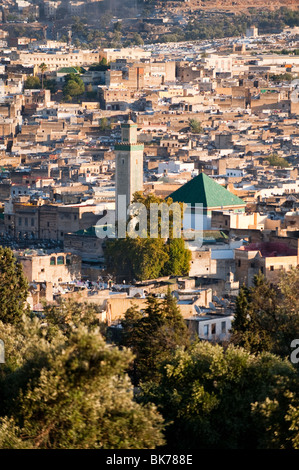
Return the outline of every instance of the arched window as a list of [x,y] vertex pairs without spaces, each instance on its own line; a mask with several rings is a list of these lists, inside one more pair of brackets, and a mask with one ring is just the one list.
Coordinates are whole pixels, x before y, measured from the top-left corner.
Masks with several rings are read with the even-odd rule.
[[50,265],[56,265],[56,259],[54,256],[50,258]]
[[57,259],[57,265],[64,265],[64,256],[58,256]]

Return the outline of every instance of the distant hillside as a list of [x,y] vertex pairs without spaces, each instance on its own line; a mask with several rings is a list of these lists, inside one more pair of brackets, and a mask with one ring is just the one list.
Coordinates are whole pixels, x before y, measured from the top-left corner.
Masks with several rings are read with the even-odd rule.
[[150,0],[148,1],[144,1],[145,4],[151,5],[162,6],[167,9],[181,11],[198,10],[204,10],[208,11],[213,10],[224,10],[234,12],[242,12],[253,8],[258,9],[262,9],[270,11],[273,11],[283,7],[294,10],[299,10],[299,4],[298,0],[221,0],[190,0],[186,1],[180,0],[175,1],[161,0],[163,1]]

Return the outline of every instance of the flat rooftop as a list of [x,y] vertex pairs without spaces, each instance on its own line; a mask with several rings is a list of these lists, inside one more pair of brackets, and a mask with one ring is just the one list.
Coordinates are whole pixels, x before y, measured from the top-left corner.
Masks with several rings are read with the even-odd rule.
[[259,251],[263,257],[269,257],[292,256],[297,256],[297,250],[288,246],[286,240],[286,243],[280,242],[267,242],[251,243],[247,245],[240,247],[239,250],[246,251]]

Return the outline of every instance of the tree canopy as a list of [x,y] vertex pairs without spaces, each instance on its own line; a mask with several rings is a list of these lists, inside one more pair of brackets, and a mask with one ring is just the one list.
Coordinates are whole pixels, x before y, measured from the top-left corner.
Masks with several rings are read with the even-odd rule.
[[166,433],[167,447],[171,452],[190,449],[264,449],[276,448],[285,449],[296,448],[299,442],[298,411],[299,398],[298,393],[298,374],[290,362],[279,358],[269,353],[254,355],[232,345],[225,349],[219,345],[214,345],[207,342],[198,342],[187,350],[178,349],[174,356],[162,370],[161,381],[145,384],[142,391],[141,402],[155,402],[166,421]]
[[23,272],[22,265],[18,263],[11,249],[2,247],[0,245],[0,297],[1,301],[0,320],[5,323],[18,323],[21,319],[25,311],[28,312],[27,306],[28,288],[29,287],[28,282]]
[[85,86],[83,80],[76,74],[72,73],[65,76],[65,84],[63,87],[63,94],[66,100],[68,100],[68,101],[73,98],[76,97],[76,98],[83,94],[85,90]]
[[135,307],[128,309],[121,323],[123,330],[121,344],[132,349],[135,357],[133,369],[131,373],[133,380],[136,386],[140,381],[157,380],[160,373],[160,369],[164,362],[169,360],[173,352],[179,347],[186,348],[190,343],[190,335],[174,297],[168,292],[164,299],[160,301],[150,295],[147,299],[147,306],[142,313]]
[[232,342],[247,349],[250,352],[255,353],[265,351],[271,352],[282,357],[289,357],[291,350],[291,343],[294,338],[299,338],[299,303],[298,299],[299,283],[299,267],[282,273],[279,282],[277,286],[271,286],[269,282],[261,274],[255,277],[253,286],[249,288],[241,287],[239,295],[236,302],[236,309],[232,326]]
[[203,131],[203,129],[200,122],[198,120],[194,119],[189,119],[189,125],[192,133],[202,133]]
[[163,420],[153,405],[140,405],[134,400],[133,389],[126,370],[133,357],[129,350],[121,350],[106,343],[98,329],[85,326],[71,327],[67,335],[60,330],[49,335],[47,323],[36,318],[26,318],[21,326],[5,325],[0,321],[0,337],[4,340],[7,362],[0,365],[0,448],[37,449],[125,449],[154,448],[163,443]]
[[267,157],[266,158],[270,166],[276,166],[282,168],[287,168],[290,166],[288,162],[285,158],[281,157],[276,154],[273,154]]
[[27,89],[37,89],[41,88],[41,85],[39,77],[35,76],[28,76],[24,83],[24,88]]
[[[185,245],[184,239],[174,237],[174,223],[176,220],[179,230],[181,226],[181,221],[177,220],[178,214],[174,211],[169,211],[168,235],[166,239],[163,237],[161,213],[154,222],[150,217],[150,205],[154,204],[158,205],[163,203],[170,207],[172,203],[171,199],[165,201],[153,195],[145,197],[139,192],[134,195],[133,203],[141,203],[146,207],[147,213],[147,229],[146,233],[139,235],[134,238],[128,233],[126,238],[112,239],[107,240],[105,254],[110,272],[118,275],[128,280],[141,280],[158,278],[162,276],[175,275],[188,275],[190,269],[191,255],[190,251]],[[179,206],[179,212],[182,208]],[[151,236],[154,231],[154,236]]]

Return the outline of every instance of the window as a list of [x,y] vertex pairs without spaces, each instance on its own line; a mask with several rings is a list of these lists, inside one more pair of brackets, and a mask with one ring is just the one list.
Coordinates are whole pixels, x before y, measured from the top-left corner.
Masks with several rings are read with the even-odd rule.
[[204,336],[208,336],[209,334],[209,325],[207,324],[208,325],[204,325],[203,328],[204,332]]
[[63,265],[64,263],[64,256],[58,256],[57,259],[57,265]]
[[226,333],[226,322],[224,321],[222,322],[221,323],[221,333],[224,334]]
[[56,258],[55,257],[51,257],[50,260],[50,265],[56,265]]
[[34,224],[34,218],[31,218],[31,225],[33,228]]
[[241,265],[241,260],[239,258],[238,263],[238,267],[242,266]]
[[212,324],[211,325],[211,334],[214,335],[216,334],[216,324],[214,323]]
[[270,271],[274,271],[274,266],[270,266]]

